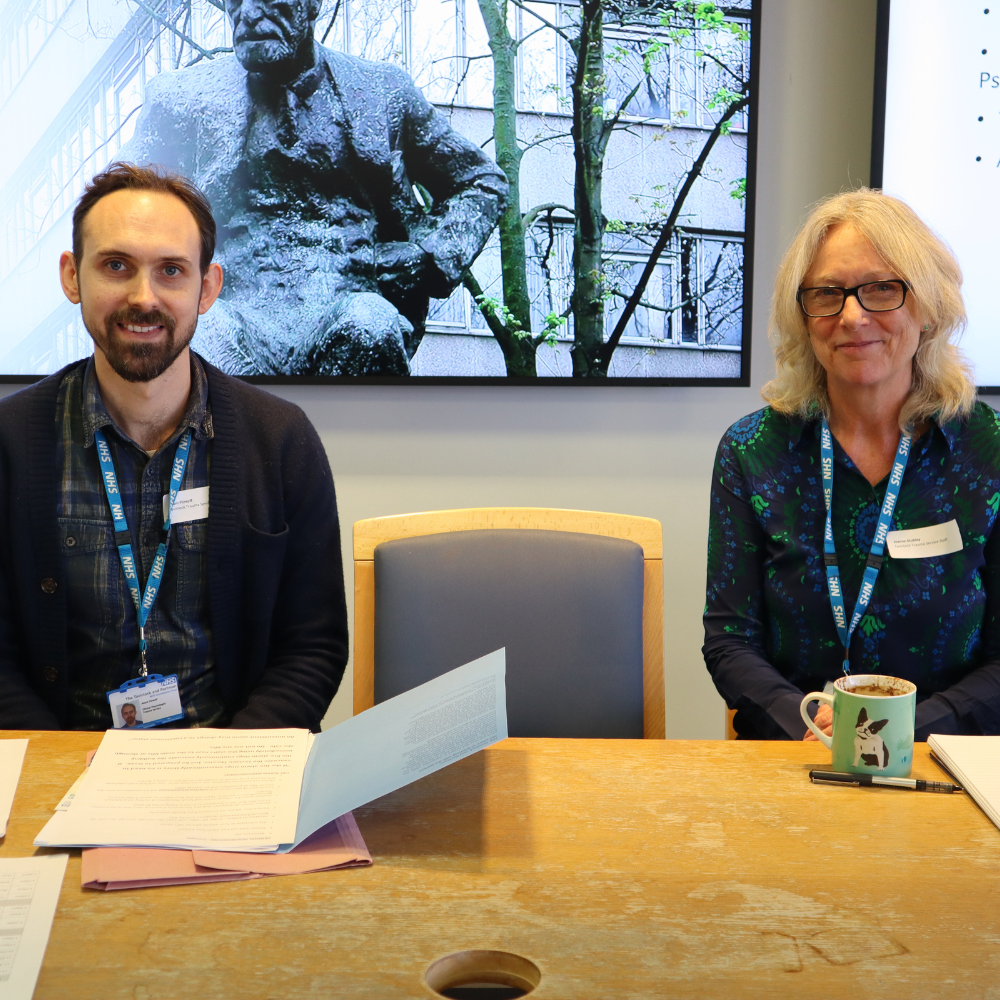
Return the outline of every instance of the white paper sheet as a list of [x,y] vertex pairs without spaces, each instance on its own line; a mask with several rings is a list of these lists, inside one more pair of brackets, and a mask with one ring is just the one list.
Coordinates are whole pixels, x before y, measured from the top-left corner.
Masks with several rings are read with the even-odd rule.
[[359,714],[315,737],[303,781],[296,843],[343,814],[507,737],[505,678],[505,650],[501,649],[456,669]]
[[1000,827],[1000,736],[931,735],[928,739],[929,748],[986,814],[994,824]]
[[0,996],[5,1000],[31,1000],[48,940],[68,859],[68,854],[53,854],[26,858],[0,859]]
[[0,741],[0,837],[4,836],[28,743],[28,739],[5,739]]
[[152,846],[246,851],[271,850],[294,839],[299,795],[310,735],[307,730],[228,730],[200,729],[159,731],[107,730],[87,775],[68,809],[58,811],[33,842],[38,846]]
[[910,559],[938,557],[963,550],[963,542],[957,521],[953,519],[944,523],[916,529],[891,531],[887,533],[886,540],[890,556],[897,559]]

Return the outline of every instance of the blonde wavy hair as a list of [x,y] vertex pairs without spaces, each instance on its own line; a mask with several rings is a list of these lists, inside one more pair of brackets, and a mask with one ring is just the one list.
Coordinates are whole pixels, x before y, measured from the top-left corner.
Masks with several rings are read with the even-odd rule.
[[811,346],[805,317],[795,297],[830,228],[847,222],[862,234],[894,273],[911,285],[906,304],[923,329],[914,358],[912,388],[899,416],[902,430],[935,416],[940,423],[969,414],[977,396],[968,363],[950,338],[965,329],[966,315],[960,289],[962,281],[961,269],[949,250],[904,202],[867,187],[827,198],[817,205],[784,256],[776,280],[768,334],[775,351],[777,376],[762,388],[762,396],[776,411],[808,418],[820,412],[830,415],[825,372]]

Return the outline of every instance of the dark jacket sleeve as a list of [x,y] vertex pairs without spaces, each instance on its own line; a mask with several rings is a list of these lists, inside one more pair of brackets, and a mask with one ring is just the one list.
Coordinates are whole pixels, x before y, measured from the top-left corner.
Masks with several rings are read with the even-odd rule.
[[801,739],[807,730],[798,711],[804,693],[782,676],[766,659],[767,614],[763,590],[763,577],[767,546],[767,538],[749,501],[749,493],[734,450],[723,437],[716,457],[711,494],[704,656],[709,672],[729,708],[738,710],[733,723],[740,738],[775,739]]
[[0,729],[61,729],[57,714],[40,692],[47,685],[54,692],[59,658],[52,655],[52,646],[60,647],[65,620],[51,613],[60,609],[63,593],[42,592],[41,583],[45,577],[58,575],[49,556],[56,533],[52,489],[53,407],[57,385],[67,368],[42,382],[0,400]]
[[[247,474],[238,477],[250,499],[237,501],[243,512],[235,526],[237,546],[241,553],[241,593],[236,607],[230,608],[239,624],[235,636],[225,627],[214,632],[220,655],[220,672],[241,677],[239,688],[228,685],[236,708],[231,724],[239,728],[306,727],[316,731],[340,683],[348,657],[348,635],[338,515],[331,471],[319,436],[300,409],[255,391],[244,385],[242,417],[259,428],[252,457],[248,448],[238,461]],[[220,645],[231,640],[240,653],[237,663],[224,655]],[[213,450],[213,491],[217,468]],[[219,607],[220,625],[227,608]]]
[[424,291],[433,296],[447,296],[484,246],[503,208],[508,190],[507,180],[503,172],[480,147],[453,129],[444,114],[433,107],[403,71],[385,65],[386,87],[402,105],[398,113],[401,119],[400,137],[406,174],[410,182],[421,185],[432,197],[434,203],[420,222],[411,228],[410,239],[421,246],[433,261],[437,276],[429,273]]
[[20,632],[19,617],[14,606],[12,582],[8,565],[4,565],[0,571],[0,729],[61,729],[59,721],[40,695],[34,690],[28,680],[30,667],[26,647]]
[[1000,520],[995,522],[984,549],[985,565],[981,574],[987,599],[982,628],[984,663],[950,687],[920,702],[916,708],[915,739],[924,742],[930,734],[1000,735]]

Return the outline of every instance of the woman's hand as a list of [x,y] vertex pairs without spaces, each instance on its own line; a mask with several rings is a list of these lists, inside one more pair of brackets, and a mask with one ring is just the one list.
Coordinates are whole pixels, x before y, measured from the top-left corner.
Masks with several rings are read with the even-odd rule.
[[[832,707],[824,703],[821,703],[814,718],[815,725],[827,736],[832,736],[832,726],[833,718]],[[802,739],[805,741],[818,741],[817,737],[812,730],[808,730]]]

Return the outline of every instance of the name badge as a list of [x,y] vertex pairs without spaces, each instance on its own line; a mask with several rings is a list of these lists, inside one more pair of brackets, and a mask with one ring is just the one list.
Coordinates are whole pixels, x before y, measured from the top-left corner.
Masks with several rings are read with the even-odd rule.
[[963,542],[957,521],[953,519],[947,522],[918,529],[891,531],[887,533],[887,546],[891,558],[904,559],[926,558],[945,555],[963,550]]
[[127,681],[118,689],[107,692],[114,729],[145,729],[184,718],[179,695],[178,675],[163,676],[158,674],[150,674],[145,678],[138,678]]
[[[209,486],[179,491],[175,501],[171,521],[173,525],[207,518],[209,511]],[[164,522],[167,518],[169,503],[169,495],[164,495],[162,501]]]

